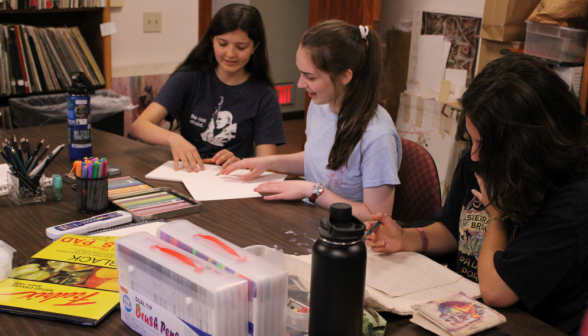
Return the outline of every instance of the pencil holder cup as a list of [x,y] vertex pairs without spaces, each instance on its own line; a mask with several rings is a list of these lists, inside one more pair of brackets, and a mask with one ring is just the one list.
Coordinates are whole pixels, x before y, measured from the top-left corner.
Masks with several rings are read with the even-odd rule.
[[9,198],[15,203],[19,205],[34,203],[45,202],[46,200],[46,196],[44,188],[45,178],[44,176],[38,176],[18,177],[9,172],[7,176],[9,187]]
[[102,178],[94,178],[90,179],[84,178],[76,178],[77,202],[77,207],[80,212],[93,214],[94,213],[100,213],[106,211],[108,204],[108,180],[106,176]]

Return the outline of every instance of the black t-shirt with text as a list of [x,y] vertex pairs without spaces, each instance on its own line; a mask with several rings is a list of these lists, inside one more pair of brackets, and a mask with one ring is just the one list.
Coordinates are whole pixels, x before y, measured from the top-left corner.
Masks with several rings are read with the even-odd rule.
[[[568,334],[577,334],[588,300],[588,177],[583,177],[547,194],[544,204],[534,218],[526,225],[518,225],[508,221],[510,232],[509,242],[505,250],[496,252],[494,256],[494,265],[500,277],[520,299],[518,306],[529,312],[536,317]],[[460,161],[455,171],[450,191],[443,207],[435,216],[436,221],[443,223],[453,234],[458,244],[457,258],[448,266],[463,276],[477,282],[478,278],[477,268],[479,253],[490,218],[482,205],[471,193],[471,189],[480,190],[469,158],[466,154]]]
[[177,72],[172,75],[158,94],[154,101],[165,107],[168,113],[166,120],[171,121],[181,112],[181,135],[196,146],[202,158],[210,158],[222,149],[228,149],[238,157],[253,157],[255,145],[270,144],[280,145],[285,143],[285,138],[281,112],[275,90],[266,84],[250,78],[241,84],[232,86],[225,84],[218,78],[213,70],[204,72],[195,70]]

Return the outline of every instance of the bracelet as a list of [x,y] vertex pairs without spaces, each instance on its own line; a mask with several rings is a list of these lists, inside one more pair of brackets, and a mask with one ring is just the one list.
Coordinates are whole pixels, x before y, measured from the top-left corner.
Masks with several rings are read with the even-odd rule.
[[421,228],[416,228],[416,230],[420,233],[422,242],[422,247],[420,251],[421,254],[423,254],[427,252],[428,248],[428,238],[426,232]]

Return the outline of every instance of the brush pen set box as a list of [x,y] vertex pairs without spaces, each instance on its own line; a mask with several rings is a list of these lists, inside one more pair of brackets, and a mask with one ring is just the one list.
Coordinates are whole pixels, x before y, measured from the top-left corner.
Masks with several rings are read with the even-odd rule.
[[244,249],[256,255],[281,268],[285,268],[288,273],[288,290],[287,294],[288,298],[287,307],[287,333],[292,336],[305,335],[309,332],[309,308],[311,269],[311,265],[293,256],[285,254],[281,251],[266,246],[258,245],[246,247]]
[[[132,214],[134,220],[138,222],[169,218],[187,215],[200,212],[201,208],[201,203],[187,196],[177,192],[170,188],[164,187],[153,187],[133,177],[124,177],[109,180],[109,195],[108,200],[122,209]],[[118,192],[118,191],[126,189],[126,192]],[[125,183],[128,186],[124,187]],[[139,187],[139,189],[134,188]]]
[[288,275],[286,270],[278,267],[248,251],[233,244],[201,228],[186,220],[176,220],[159,227],[157,237],[176,246],[185,251],[198,257],[207,262],[247,280],[249,288],[249,335],[256,336],[269,336],[284,335],[286,328],[286,311]]
[[208,263],[195,256],[188,253],[145,232],[141,232],[122,237],[116,240],[115,255],[119,277],[121,314],[122,322],[140,335],[179,335],[241,336],[247,334],[247,281]]

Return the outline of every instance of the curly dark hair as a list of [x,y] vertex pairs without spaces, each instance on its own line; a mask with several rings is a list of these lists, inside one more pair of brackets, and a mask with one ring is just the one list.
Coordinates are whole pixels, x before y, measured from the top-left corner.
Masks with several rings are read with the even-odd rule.
[[544,63],[523,55],[512,55],[490,62],[472,82],[460,101],[464,111],[459,118],[456,139],[471,143],[465,124],[465,116],[469,118],[481,137],[481,145],[479,151],[479,161],[473,164],[475,171],[483,178],[490,202],[513,220],[524,224],[529,222],[543,204],[548,193],[588,173],[588,127],[577,99],[569,90],[568,85]]

